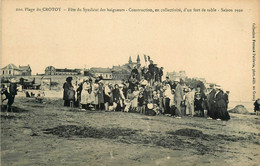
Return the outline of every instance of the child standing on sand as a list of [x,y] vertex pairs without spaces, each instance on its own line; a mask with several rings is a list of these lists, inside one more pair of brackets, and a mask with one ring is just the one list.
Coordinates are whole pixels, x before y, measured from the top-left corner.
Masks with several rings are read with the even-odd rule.
[[138,110],[140,113],[141,114],[145,114],[145,110],[144,99],[143,92],[142,90],[139,94],[138,99]]

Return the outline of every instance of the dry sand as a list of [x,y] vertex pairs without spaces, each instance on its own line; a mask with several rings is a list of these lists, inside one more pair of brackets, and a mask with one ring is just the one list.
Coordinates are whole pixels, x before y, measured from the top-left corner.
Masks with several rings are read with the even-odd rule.
[[185,117],[181,119],[175,119],[171,117],[159,116],[148,116],[135,113],[110,112],[98,111],[80,111],[77,109],[63,108],[62,104],[62,100],[57,98],[47,98],[45,104],[36,103],[33,98],[17,97],[14,104],[14,112],[7,117],[1,111],[1,165],[33,165],[109,165],[107,166],[119,165],[189,165],[259,165],[260,161],[260,119],[254,115],[249,115],[231,114],[231,120],[227,122],[197,118]]

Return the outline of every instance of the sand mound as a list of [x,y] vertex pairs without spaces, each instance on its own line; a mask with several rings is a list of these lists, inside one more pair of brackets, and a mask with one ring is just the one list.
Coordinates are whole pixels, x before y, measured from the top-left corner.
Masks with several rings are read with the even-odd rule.
[[73,136],[83,137],[98,138],[102,138],[115,139],[120,136],[126,136],[137,133],[136,132],[136,130],[127,129],[115,128],[100,128],[100,129],[88,126],[85,127],[72,125],[63,125],[65,126],[60,126],[53,128],[45,129],[44,132],[46,134],[50,134],[57,135],[61,137],[68,137],[66,138]]
[[168,134],[177,135],[183,136],[196,137],[201,137],[203,134],[203,132],[199,130],[186,128],[185,129],[181,129],[173,132],[167,132]]
[[248,110],[244,107],[246,106],[241,105],[237,105],[236,107],[228,111],[228,112],[232,113],[243,114],[249,114]]
[[[28,110],[24,109],[14,106],[12,106],[12,112],[17,113],[25,113],[30,111]],[[2,105],[4,106],[1,106],[1,112],[6,112],[7,110],[7,106],[6,105]],[[10,111],[10,107],[9,110],[8,111]]]

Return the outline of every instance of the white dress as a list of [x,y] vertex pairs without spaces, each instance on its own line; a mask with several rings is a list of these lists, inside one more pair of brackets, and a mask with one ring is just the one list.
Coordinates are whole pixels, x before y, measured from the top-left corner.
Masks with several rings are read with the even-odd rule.
[[139,91],[134,91],[133,93],[134,99],[132,101],[132,107],[138,107],[138,99]]
[[83,83],[82,87],[81,100],[81,104],[88,104],[93,103],[93,95],[92,91],[90,94],[88,90],[89,90],[91,86],[90,84],[85,82],[86,83]]
[[98,97],[99,85],[96,83],[95,83],[92,88],[93,98],[93,104],[98,105]]

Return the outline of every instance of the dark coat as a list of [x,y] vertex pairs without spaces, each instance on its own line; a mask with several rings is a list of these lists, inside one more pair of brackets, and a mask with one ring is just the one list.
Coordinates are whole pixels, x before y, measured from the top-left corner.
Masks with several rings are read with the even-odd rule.
[[99,84],[98,95],[98,102],[99,104],[103,104],[104,102],[104,85],[103,84]]
[[113,101],[117,103],[119,102],[121,97],[119,89],[113,89],[112,93],[113,95]]
[[122,92],[123,90],[123,94],[126,99],[127,96],[127,91],[128,91],[127,87],[123,87]]
[[144,96],[142,95],[140,96],[139,94],[138,99],[138,106],[143,106],[144,102]]
[[229,102],[229,98],[228,94],[225,93],[223,96],[226,103],[226,106]]
[[[71,82],[66,82],[63,85],[64,92],[63,92],[63,100],[73,100],[73,92],[74,92],[74,95],[75,95],[75,93],[73,89],[73,86],[72,85]],[[74,99],[75,99],[75,96],[74,96]],[[72,92],[73,91],[73,92]]]
[[216,92],[216,90],[214,89],[208,94],[207,99],[207,104],[208,116],[209,116],[214,119],[216,119],[215,114],[216,111],[215,110],[214,104],[215,106],[214,100]]
[[258,104],[257,99],[254,103],[254,109],[255,113],[257,111],[259,111],[259,102]]
[[131,75],[138,75],[139,73],[137,69],[133,69],[131,73],[133,74]]
[[149,64],[148,69],[150,74],[153,76],[155,71],[155,67],[154,64]]
[[163,75],[163,70],[161,69],[159,69],[159,76],[162,77]]
[[10,83],[9,90],[10,95],[17,95],[17,84],[15,83]]
[[216,113],[215,115],[217,119],[218,118],[224,120],[229,120],[230,118],[230,117],[227,111],[226,103],[224,99],[224,95],[223,91],[218,91],[220,92],[217,92],[214,99],[215,103]]

